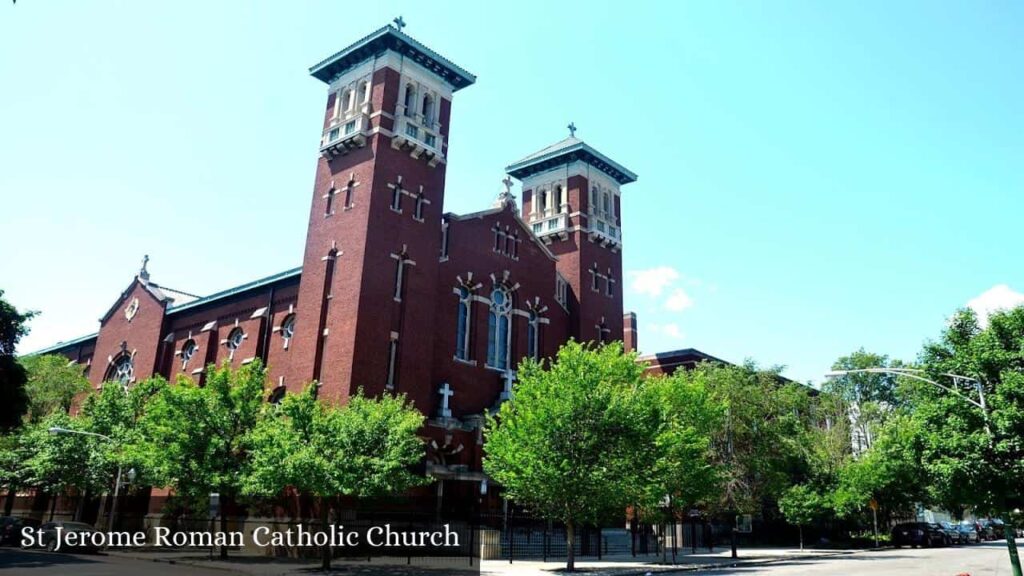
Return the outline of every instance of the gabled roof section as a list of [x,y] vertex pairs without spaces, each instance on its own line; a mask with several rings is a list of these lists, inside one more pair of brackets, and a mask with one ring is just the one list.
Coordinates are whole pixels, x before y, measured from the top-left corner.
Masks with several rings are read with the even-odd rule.
[[546,255],[553,261],[557,261],[558,257],[554,255],[546,245],[535,236],[530,228],[522,219],[513,205],[505,205],[471,213],[462,215],[451,213],[445,213],[444,216],[450,220],[459,221],[463,221],[475,219],[484,219],[490,216],[498,215],[507,210],[524,231],[527,237],[531,239],[542,251]]
[[116,312],[137,284],[143,286],[146,292],[150,294],[158,303],[164,304],[168,302],[173,302],[172,298],[163,293],[157,285],[142,281],[137,275],[125,290],[124,290],[112,306],[100,319],[101,324],[106,322],[114,312]]
[[51,346],[27,354],[24,356],[34,356],[48,354],[67,348],[94,340],[98,337],[98,332],[73,339],[72,340],[59,342]]
[[377,55],[389,50],[404,55],[448,82],[452,87],[453,92],[470,85],[476,81],[476,76],[463,69],[390,24],[377,30],[310,68],[310,75],[328,84],[336,77]]
[[302,267],[297,267],[263,278],[244,284],[204,297],[187,302],[170,306],[167,311],[167,315],[178,313],[183,311],[231,297],[281,281],[292,278],[296,278],[301,275]]
[[522,159],[506,167],[506,172],[517,179],[522,180],[530,175],[548,170],[577,160],[581,160],[602,171],[617,181],[620,185],[636,181],[637,175],[623,166],[615,162],[581,140],[574,136],[570,137],[549,146]]

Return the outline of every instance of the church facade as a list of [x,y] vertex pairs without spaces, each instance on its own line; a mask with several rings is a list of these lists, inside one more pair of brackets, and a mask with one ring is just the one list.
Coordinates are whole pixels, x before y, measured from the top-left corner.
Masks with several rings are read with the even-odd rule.
[[[481,470],[483,422],[509,395],[518,362],[525,357],[550,357],[568,340],[636,344],[636,316],[623,312],[621,189],[638,176],[573,135],[509,165],[503,190],[488,209],[462,215],[444,212],[445,179],[454,94],[476,82],[474,76],[389,24],[312,67],[310,75],[326,84],[326,100],[302,266],[204,297],[163,286],[149,274],[147,263],[103,316],[97,333],[39,351],[61,354],[84,366],[92,385],[115,380],[126,385],[151,375],[192,378],[201,384],[208,364],[240,366],[260,358],[269,369],[268,402],[317,381],[319,397],[341,402],[361,388],[368,395],[405,394],[427,418],[428,454],[427,473],[456,492],[486,493],[486,478]],[[512,177],[522,183],[521,208],[511,193]]]

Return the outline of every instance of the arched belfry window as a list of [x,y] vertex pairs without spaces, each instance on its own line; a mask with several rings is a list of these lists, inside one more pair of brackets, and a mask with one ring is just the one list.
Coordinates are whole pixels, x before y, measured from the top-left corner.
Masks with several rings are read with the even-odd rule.
[[126,388],[134,379],[134,362],[132,356],[127,353],[122,353],[119,357],[112,362],[104,379],[106,381],[117,382]]
[[491,294],[491,301],[488,325],[488,353],[487,366],[503,370],[508,368],[510,352],[512,299],[507,289],[500,285],[495,287]]
[[543,213],[548,207],[548,192],[545,190],[539,190],[537,196],[537,203],[535,211]]
[[553,208],[557,211],[560,211],[562,206],[567,202],[564,196],[564,190],[561,185],[557,185],[554,190],[554,195],[553,200],[555,204]]
[[415,113],[416,89],[414,84],[410,83],[406,85],[405,97],[403,102],[404,106],[404,112],[406,116],[413,116]]
[[425,94],[422,101],[422,108],[421,108],[425,124],[431,124],[433,120],[434,106],[434,101],[430,94]]
[[369,102],[371,93],[370,88],[370,82],[363,80],[359,85],[358,91],[361,98],[361,102],[365,104]]

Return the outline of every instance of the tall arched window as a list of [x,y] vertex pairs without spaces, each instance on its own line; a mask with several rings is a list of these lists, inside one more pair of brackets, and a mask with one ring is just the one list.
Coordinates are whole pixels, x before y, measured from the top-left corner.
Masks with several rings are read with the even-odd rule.
[[488,366],[504,370],[509,366],[509,345],[511,338],[511,313],[512,305],[511,298],[507,290],[502,286],[496,286],[491,295],[491,303],[488,328]]
[[413,116],[415,113],[415,105],[416,89],[413,84],[409,83],[406,87],[404,102],[405,114],[407,116]]
[[563,186],[557,185],[554,190],[553,200],[554,204],[553,208],[557,211],[561,210],[561,206],[567,202],[565,202]]
[[434,106],[434,101],[430,94],[425,94],[422,101],[422,108],[421,108],[425,124],[431,124],[433,120]]
[[536,207],[535,211],[543,213],[547,208],[547,202],[548,194],[546,190],[539,190],[537,196]]
[[527,344],[528,348],[527,353],[530,358],[537,359],[539,358],[539,334],[540,330],[539,317],[536,311],[531,310],[529,313],[527,340]]
[[598,213],[600,208],[598,196],[599,196],[598,188],[594,185],[591,189],[590,200],[590,213]]
[[343,111],[349,111],[352,109],[354,102],[354,93],[352,89],[346,88],[342,93],[342,97]]
[[134,379],[134,363],[131,354],[124,353],[113,361],[104,379],[106,381],[118,382],[126,388]]
[[610,199],[610,194],[605,191],[603,199],[603,210],[606,219],[610,219],[613,216]]
[[364,80],[359,84],[359,88],[358,90],[361,97],[361,102],[365,104],[369,102],[370,98],[370,83]]
[[469,360],[469,338],[471,315],[471,293],[469,289],[465,287],[459,287],[459,293],[456,348],[455,357],[461,360]]

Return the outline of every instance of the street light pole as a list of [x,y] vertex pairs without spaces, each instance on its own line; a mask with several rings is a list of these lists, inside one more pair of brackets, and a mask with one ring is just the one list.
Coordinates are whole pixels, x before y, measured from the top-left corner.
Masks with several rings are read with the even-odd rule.
[[[955,387],[961,382],[973,382],[980,400],[975,401],[954,388],[949,387],[923,376],[927,373],[920,369],[898,368],[887,368],[875,367],[873,368],[844,370],[833,371],[825,374],[825,378],[835,378],[858,373],[890,374],[904,377],[923,382],[947,391],[981,410],[984,421],[984,428],[992,445],[995,441],[995,436],[989,425],[989,413],[983,390],[982,382],[978,379],[950,373],[939,374],[951,379]],[[1015,535],[1010,523],[1004,523],[1004,532],[1010,557],[1013,576],[1024,576],[1015,542]]]

